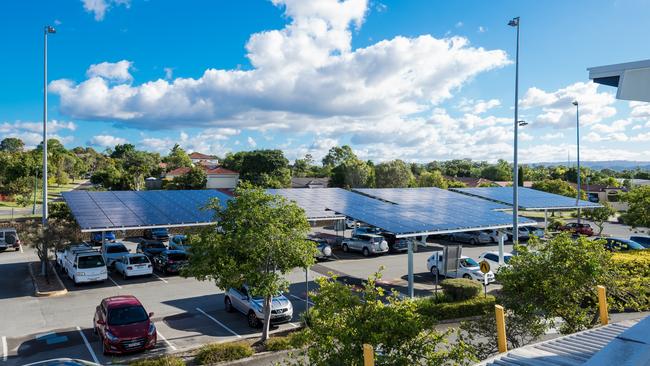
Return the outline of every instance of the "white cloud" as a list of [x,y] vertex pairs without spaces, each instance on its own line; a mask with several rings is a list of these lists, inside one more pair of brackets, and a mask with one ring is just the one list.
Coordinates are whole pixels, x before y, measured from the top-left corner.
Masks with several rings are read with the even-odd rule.
[[608,124],[603,124],[601,123],[592,125],[591,128],[592,131],[596,131],[602,133],[609,133],[622,132],[626,130],[627,126],[633,123],[629,120],[620,119]]
[[165,67],[164,69],[165,77],[166,80],[171,80],[173,77],[173,68],[169,67]]
[[249,136],[247,139],[248,144],[252,147],[256,147],[257,145],[256,141],[251,137]]
[[650,103],[633,101],[629,102],[629,106],[631,109],[630,113],[630,117],[635,118],[650,118]]
[[187,132],[181,131],[178,138],[167,137],[163,138],[147,137],[143,133],[141,139],[138,143],[138,146],[147,150],[166,154],[175,144],[179,144],[182,148],[189,152],[197,151],[203,153],[223,156],[227,152],[231,150],[224,145],[227,140],[239,134],[240,130],[229,128],[209,128],[190,136]]
[[125,6],[126,8],[130,7],[131,0],[81,0],[85,11],[93,13],[96,21],[100,21],[104,19],[106,13],[111,7],[121,5]]
[[458,106],[461,111],[469,113],[478,114],[484,113],[489,110],[496,107],[500,106],[501,104],[500,100],[496,99],[484,100],[480,99],[475,101],[471,99],[462,99]]
[[630,141],[641,142],[650,142],[650,132],[646,133],[642,133],[637,135],[630,138]]
[[113,85],[101,78],[91,78],[80,83],[67,80],[52,81],[51,90],[60,96],[61,113],[90,120],[108,120],[131,126],[155,129],[177,128],[179,121],[197,126],[292,130],[302,131],[316,128],[326,122],[332,125],[341,125],[353,120],[361,124],[377,119],[398,118],[408,120],[411,115],[428,111],[480,73],[510,64],[504,51],[471,47],[467,39],[460,37],[438,39],[428,35],[410,38],[400,36],[372,44],[365,48],[351,49],[352,27],[361,27],[367,12],[367,0],[334,1],[273,0],[274,4],[283,8],[290,21],[284,29],[265,31],[251,35],[246,47],[253,70],[229,70],[207,69],[200,78],[177,78],[172,81],[158,80],[136,85],[125,83]]
[[537,115],[534,121],[536,126],[552,126],[556,128],[565,128],[574,127],[576,122],[576,108],[571,103],[576,100],[580,103],[579,107],[580,111],[580,121],[581,125],[590,125],[599,122],[616,114],[616,110],[612,105],[615,101],[614,96],[610,93],[597,91],[598,85],[590,82],[588,83],[578,82],[553,92],[547,92],[534,87],[529,89],[519,104],[524,109],[541,108],[542,113]]
[[128,142],[127,139],[110,135],[96,135],[91,138],[87,143],[88,145],[107,148],[109,147],[112,148],[116,145],[120,144],[124,144]]
[[[7,122],[0,123],[0,139],[7,137],[13,137],[21,139],[25,144],[26,148],[34,148],[43,141],[42,132],[43,126],[42,122],[19,121]],[[60,133],[69,133],[76,130],[76,124],[69,121],[50,120],[48,123],[48,139],[56,139],[65,145],[75,140],[73,135],[63,135]]]
[[480,33],[484,33],[487,32],[487,28],[483,26],[479,26],[478,28],[478,32]]
[[133,63],[126,60],[122,60],[115,63],[107,62],[103,62],[98,64],[94,64],[89,67],[86,72],[87,77],[91,78],[100,77],[110,81],[121,82],[131,82],[133,78],[129,71]]
[[561,139],[565,137],[564,133],[560,132],[556,132],[558,133],[547,133],[540,137],[542,138],[539,139],[547,141],[550,140],[557,140]]
[[462,21],[458,21],[455,25],[456,29],[457,28],[463,27],[464,23]]

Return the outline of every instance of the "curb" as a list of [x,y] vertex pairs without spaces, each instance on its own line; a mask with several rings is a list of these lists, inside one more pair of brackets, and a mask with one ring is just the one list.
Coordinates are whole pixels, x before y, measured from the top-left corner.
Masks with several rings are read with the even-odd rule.
[[53,267],[49,261],[48,262],[49,267],[50,265],[50,269],[54,275],[55,279],[58,283],[58,285],[64,290],[48,291],[40,291],[37,284],[36,277],[33,271],[32,266],[32,262],[27,263],[28,269],[33,282],[36,297],[52,297],[61,296],[67,294],[68,292],[67,288],[63,284],[56,271]]

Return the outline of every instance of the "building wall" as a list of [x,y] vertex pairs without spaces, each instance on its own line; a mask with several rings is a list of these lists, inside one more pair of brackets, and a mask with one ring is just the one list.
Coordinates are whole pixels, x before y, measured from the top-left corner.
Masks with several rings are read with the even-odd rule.
[[239,179],[239,175],[225,175],[221,176],[208,176],[207,181],[206,188],[212,189],[221,188],[231,188],[229,189],[235,188],[237,184]]

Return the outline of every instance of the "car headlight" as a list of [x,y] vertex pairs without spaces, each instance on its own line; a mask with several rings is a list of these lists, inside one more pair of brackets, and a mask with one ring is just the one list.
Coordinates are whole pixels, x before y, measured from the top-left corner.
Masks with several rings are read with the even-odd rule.
[[76,275],[79,276],[85,276],[85,273],[83,272],[76,272]]
[[152,323],[151,322],[149,327],[148,334],[150,336],[151,336],[155,334],[156,330],[155,325]]
[[115,343],[117,343],[119,340],[119,338],[114,335],[109,331],[107,331],[105,332],[105,336],[110,342]]

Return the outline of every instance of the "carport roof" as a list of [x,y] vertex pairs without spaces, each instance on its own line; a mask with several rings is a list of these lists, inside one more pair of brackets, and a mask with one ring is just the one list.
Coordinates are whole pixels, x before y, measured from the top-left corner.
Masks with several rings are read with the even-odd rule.
[[[580,199],[577,203],[575,198],[568,197],[523,187],[519,187],[518,192],[519,208],[525,210],[564,210],[580,208],[594,208],[601,207],[601,205]],[[471,196],[482,198],[491,201],[508,205],[513,207],[513,191],[512,187],[480,187],[476,188],[452,188],[451,190]]]
[[423,187],[419,188],[373,188],[353,189],[355,191],[371,197],[401,205],[407,205],[413,207],[417,207],[426,206],[444,210],[456,209],[460,208],[459,205],[463,206],[472,205],[473,208],[483,210],[504,210],[509,209],[509,206],[499,203],[475,197],[468,196],[468,197],[459,196],[459,193],[434,187]]
[[[432,205],[423,205],[411,203],[404,203],[400,204],[384,201],[357,193],[338,188],[315,188],[313,189],[280,189],[268,190],[269,193],[278,194],[294,201],[306,210],[313,207],[323,208],[396,234],[397,237],[404,237],[486,229],[508,228],[512,226],[512,216],[489,208],[487,204],[482,206],[476,204],[476,199],[459,194],[452,194],[456,196],[453,203],[449,200],[441,201],[439,205],[432,201]],[[523,218],[519,218],[521,225],[532,225],[536,222]]]
[[223,203],[233,198],[217,190],[124,191],[84,191],[78,190],[61,193],[82,231],[83,232],[92,232],[116,230],[143,229],[161,227],[200,226],[214,224],[212,211],[201,209],[213,198],[217,198]]

